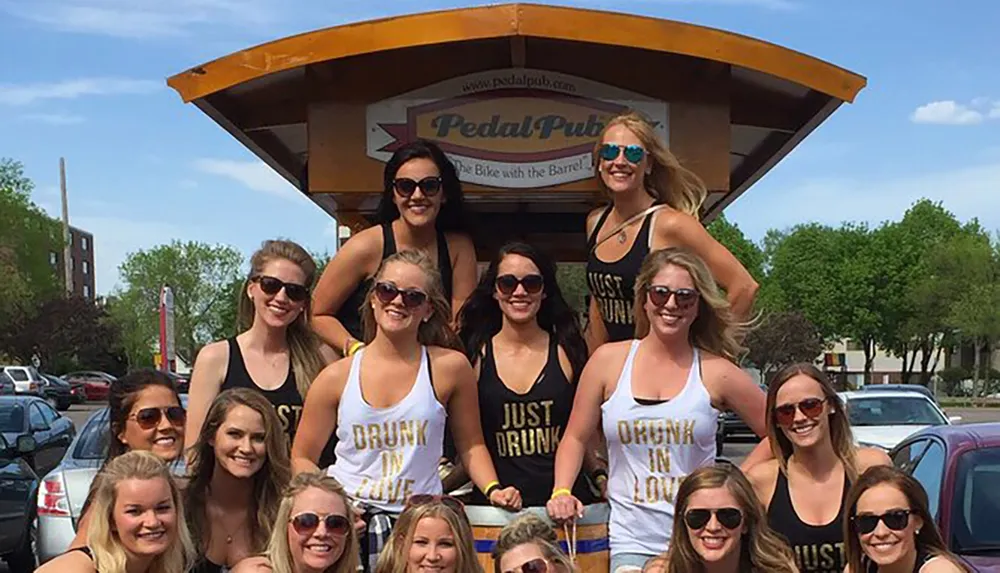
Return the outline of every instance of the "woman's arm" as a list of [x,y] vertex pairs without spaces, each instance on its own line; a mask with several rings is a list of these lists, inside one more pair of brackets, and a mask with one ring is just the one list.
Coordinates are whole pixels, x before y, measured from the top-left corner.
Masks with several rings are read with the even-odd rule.
[[607,342],[609,337],[601,314],[599,305],[596,298],[592,293],[590,299],[588,324],[584,334],[590,355],[593,355],[599,347]]
[[451,303],[453,318],[453,322],[457,326],[458,315],[462,307],[477,285],[478,280],[477,259],[474,244],[466,234],[454,235],[451,244],[456,256],[453,266],[452,281],[452,298]]
[[709,392],[717,408],[734,411],[762,441],[748,455],[740,467],[744,472],[758,463],[773,458],[767,434],[766,415],[766,396],[759,386],[753,382],[749,375],[730,361],[717,356],[706,356],[703,361],[705,378]]
[[92,559],[80,551],[72,551],[60,555],[36,569],[36,573],[96,573],[95,565]]
[[357,287],[367,277],[372,257],[381,257],[381,228],[373,227],[361,232],[347,241],[337,252],[327,265],[315,287],[312,299],[312,328],[325,343],[345,355],[354,338],[335,315]]
[[196,444],[209,408],[219,392],[228,368],[229,348],[227,341],[218,341],[205,346],[199,352],[191,375],[187,408],[187,419],[185,425],[184,445],[186,449],[190,449]]
[[306,396],[300,420],[291,451],[291,458],[293,475],[305,472],[319,471],[318,462],[325,446],[336,429],[339,401],[350,367],[351,359],[344,359],[327,366],[317,377]]
[[743,320],[748,318],[752,309],[754,298],[759,286],[742,264],[726,247],[721,244],[692,216],[677,212],[661,212],[656,215],[656,230],[653,243],[654,250],[668,246],[678,246],[688,248],[704,260],[718,283],[725,290],[732,309],[738,319]]

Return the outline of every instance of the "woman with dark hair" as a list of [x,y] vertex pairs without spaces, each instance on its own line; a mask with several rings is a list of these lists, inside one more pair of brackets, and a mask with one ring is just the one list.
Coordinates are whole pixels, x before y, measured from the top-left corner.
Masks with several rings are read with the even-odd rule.
[[[575,393],[576,381],[586,362],[588,349],[579,329],[576,314],[565,300],[556,279],[556,266],[551,260],[526,243],[509,243],[501,248],[461,311],[459,336],[478,377],[479,406],[483,434],[501,482],[517,487],[526,506],[544,506],[553,487],[555,451],[569,417]],[[593,497],[582,474],[574,483],[573,492],[585,503],[592,503]],[[472,503],[485,506],[488,502],[481,493],[474,489]]]
[[453,310],[458,310],[476,284],[476,255],[471,239],[464,232],[463,192],[454,166],[436,144],[418,139],[401,147],[393,155],[384,168],[384,190],[376,214],[377,225],[361,231],[349,239],[330,261],[319,280],[313,297],[314,311],[312,325],[316,333],[328,344],[346,356],[351,355],[364,345],[360,309],[371,286],[374,275],[384,259],[398,251],[421,250],[431,255],[442,280],[445,297]]
[[876,466],[864,471],[847,496],[848,512],[843,522],[843,533],[846,544],[847,573],[967,573],[971,571],[947,547],[929,510],[928,496],[922,485],[911,476],[896,468],[888,466]]

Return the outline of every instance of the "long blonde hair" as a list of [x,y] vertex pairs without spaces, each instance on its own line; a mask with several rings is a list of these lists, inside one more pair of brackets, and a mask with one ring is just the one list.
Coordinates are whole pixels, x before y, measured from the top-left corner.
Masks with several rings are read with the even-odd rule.
[[793,377],[803,375],[817,382],[833,413],[828,417],[832,445],[836,456],[842,463],[850,481],[854,481],[858,475],[857,452],[847,412],[831,382],[824,373],[810,363],[797,363],[785,367],[776,373],[768,388],[766,400],[767,422],[767,433],[771,437],[770,448],[782,472],[787,474],[788,459],[793,454],[793,445],[777,422],[775,411],[778,390]]
[[616,126],[624,126],[638,138],[646,150],[651,170],[644,180],[644,190],[659,203],[667,205],[679,211],[698,217],[700,209],[708,194],[705,184],[694,172],[682,166],[678,159],[657,135],[648,119],[636,111],[628,111],[609,120],[602,131],[593,152],[593,162],[597,179],[603,184],[600,174],[596,172],[600,165],[599,151],[607,131]]
[[[276,260],[286,260],[298,266],[305,275],[305,286],[311,290],[316,278],[316,264],[310,254],[302,247],[295,242],[284,240],[268,240],[251,256],[251,270],[240,291],[238,302],[238,323],[240,331],[245,331],[252,326],[255,315],[255,307],[247,292],[250,283],[263,272],[264,267],[270,262]],[[312,382],[326,364],[319,350],[321,342],[310,327],[311,313],[311,300],[307,296],[302,312],[287,328],[286,335],[292,369],[299,394],[304,398]]]
[[133,450],[110,460],[97,475],[94,480],[91,513],[92,517],[87,534],[87,544],[93,556],[95,569],[104,573],[125,573],[127,564],[127,553],[113,527],[114,519],[113,513],[118,493],[118,485],[125,480],[166,480],[171,492],[171,499],[176,515],[173,541],[167,551],[155,557],[150,566],[149,573],[184,573],[194,561],[195,555],[193,543],[185,520],[184,509],[179,489],[168,468],[160,458],[147,451]]
[[671,247],[650,252],[645,258],[635,281],[634,294],[634,308],[635,338],[643,338],[650,333],[650,325],[645,306],[646,298],[655,276],[667,265],[674,265],[682,268],[688,272],[699,294],[698,314],[690,328],[690,341],[697,347],[736,362],[745,349],[741,343],[747,328],[746,324],[739,322],[704,261],[693,253],[683,248]]
[[737,467],[727,462],[698,468],[684,479],[678,489],[675,508],[676,519],[668,552],[658,559],[665,564],[663,573],[690,573],[704,570],[702,559],[693,547],[688,530],[683,520],[691,495],[700,490],[726,487],[736,500],[743,515],[743,524],[748,529],[741,539],[741,571],[751,570],[756,573],[798,573],[793,552],[785,540],[770,527],[749,481]]
[[345,537],[345,545],[342,554],[333,567],[328,569],[328,573],[355,573],[360,565],[358,533],[353,526],[356,518],[355,512],[343,487],[333,478],[320,473],[300,473],[292,479],[285,491],[278,510],[267,551],[267,556],[273,573],[295,573],[288,538],[288,525],[296,496],[309,488],[316,488],[337,495],[342,499],[346,511],[345,515],[351,525]]
[[507,524],[500,532],[492,552],[494,567],[494,573],[501,573],[501,559],[506,553],[519,546],[526,544],[532,544],[536,546],[545,558],[556,567],[558,571],[553,573],[575,573],[577,569],[559,545],[557,535],[550,524],[533,513],[525,513]]
[[462,343],[451,326],[451,306],[444,294],[440,274],[428,256],[421,251],[413,250],[403,250],[384,259],[375,275],[369,290],[360,309],[365,341],[369,345],[376,335],[377,327],[372,306],[375,287],[389,265],[396,263],[405,263],[418,267],[423,273],[426,279],[425,291],[432,310],[431,318],[419,325],[417,336],[418,340],[422,345],[443,347],[463,351]]
[[424,518],[438,518],[446,522],[450,527],[458,553],[455,568],[455,573],[484,573],[474,546],[474,536],[468,519],[464,512],[458,512],[448,504],[441,501],[432,501],[424,504],[407,506],[400,516],[389,539],[378,557],[375,573],[405,573],[407,569],[408,555],[417,524]]

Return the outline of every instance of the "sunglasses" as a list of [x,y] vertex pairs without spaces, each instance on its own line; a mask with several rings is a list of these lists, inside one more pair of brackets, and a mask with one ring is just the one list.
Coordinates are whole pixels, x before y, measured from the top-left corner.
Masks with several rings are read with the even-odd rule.
[[426,197],[432,197],[438,194],[442,187],[442,182],[440,177],[427,177],[418,181],[408,178],[398,178],[393,181],[393,188],[401,197],[408,198],[419,188]]
[[680,308],[687,308],[694,304],[699,298],[699,291],[687,288],[671,289],[665,286],[650,286],[648,290],[648,297],[650,301],[654,306],[659,307],[665,306],[673,295],[676,305]]
[[691,509],[686,512],[684,518],[688,527],[693,530],[699,530],[705,527],[711,519],[713,513],[721,525],[728,530],[733,530],[739,527],[742,522],[742,513],[739,509],[730,507],[715,509]]
[[778,406],[774,408],[776,422],[782,426],[789,426],[793,423],[797,409],[809,418],[814,419],[818,418],[822,413],[824,404],[828,401],[824,398],[807,398],[797,403],[785,404]]
[[148,430],[158,426],[164,414],[168,421],[175,426],[184,426],[186,421],[186,412],[184,408],[179,406],[170,406],[172,407],[159,408],[153,407],[143,408],[128,417],[135,420],[141,429]]
[[536,294],[542,291],[544,284],[544,280],[542,276],[537,274],[530,274],[519,278],[511,274],[497,276],[496,282],[496,286],[499,292],[505,295],[511,295],[516,291],[519,285],[524,287],[524,290],[529,294]]
[[644,148],[638,145],[630,145],[624,146],[616,144],[606,144],[601,145],[599,149],[599,154],[600,158],[606,161],[612,161],[616,159],[623,153],[626,160],[633,164],[639,163],[643,158],[645,154]]
[[318,527],[321,521],[325,524],[326,530],[333,535],[344,535],[349,531],[350,523],[345,516],[336,514],[329,514],[322,517],[315,513],[311,512],[303,512],[292,517],[290,520],[294,530],[301,535],[311,535]]
[[546,573],[548,570],[548,564],[545,559],[537,558],[526,562],[515,568],[501,572],[504,573]]
[[377,282],[374,291],[377,298],[382,304],[388,304],[393,301],[402,294],[402,302],[404,307],[410,309],[416,308],[423,304],[427,299],[427,294],[417,289],[399,289],[396,285],[386,282]]
[[440,503],[450,508],[463,516],[465,515],[465,507],[462,501],[449,495],[414,494],[409,497],[406,504],[406,508],[416,507],[433,503]]
[[287,297],[294,302],[300,302],[305,300],[309,294],[308,288],[302,285],[293,283],[288,283],[271,276],[261,275],[253,278],[252,280],[258,283],[262,291],[267,295],[272,296],[277,294],[284,288]]
[[911,510],[896,509],[885,513],[881,515],[875,515],[867,514],[854,516],[851,519],[859,534],[868,534],[874,531],[880,521],[885,524],[888,529],[895,531],[901,531],[907,527]]

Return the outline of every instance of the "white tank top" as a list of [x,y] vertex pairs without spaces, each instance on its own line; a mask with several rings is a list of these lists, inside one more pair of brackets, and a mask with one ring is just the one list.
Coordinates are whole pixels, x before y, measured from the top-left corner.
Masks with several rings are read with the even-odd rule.
[[702,383],[699,351],[695,347],[692,365],[685,386],[677,396],[662,404],[642,405],[635,401],[631,385],[634,359],[639,345],[639,340],[633,340],[615,391],[602,406],[603,431],[606,438],[609,457],[608,497],[610,506],[609,537],[611,554],[632,553],[657,555],[667,550],[674,523],[674,500],[681,481],[695,469],[713,463],[716,452],[715,440],[719,411],[712,406],[710,396]]
[[[354,354],[347,383],[339,402],[337,428],[336,463],[328,468],[328,474],[338,480],[353,498],[389,512],[400,513],[411,494],[442,494],[442,485],[437,465],[442,456],[446,411],[437,399],[431,382],[427,349],[423,348],[417,377],[410,392],[398,403],[387,408],[374,408],[363,399],[360,382],[360,370],[364,349]],[[375,383],[399,383],[396,381],[380,380]]]

